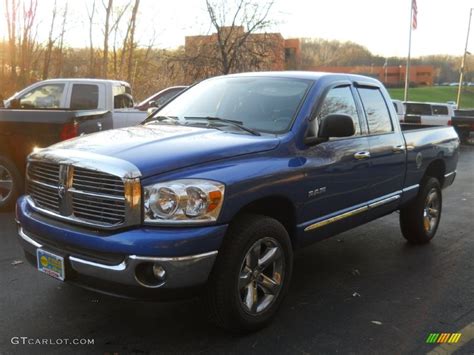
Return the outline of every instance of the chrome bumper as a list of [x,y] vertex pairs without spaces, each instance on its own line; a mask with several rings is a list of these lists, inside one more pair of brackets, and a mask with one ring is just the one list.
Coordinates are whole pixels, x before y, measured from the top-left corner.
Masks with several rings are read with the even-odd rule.
[[[75,272],[81,275],[92,277],[101,280],[129,286],[135,286],[145,288],[152,288],[175,289],[186,288],[201,285],[206,282],[214,264],[218,251],[212,251],[207,253],[195,255],[179,257],[152,257],[132,255],[126,256],[122,262],[116,265],[108,265],[95,262],[72,255],[66,255],[65,260]],[[139,265],[146,263],[159,264],[166,272],[166,277],[162,284],[151,286],[145,284],[138,279],[136,275],[136,270]],[[43,248],[48,251],[48,246],[44,246],[30,235],[25,232],[21,226],[18,226],[18,233],[20,242],[25,251],[35,256],[37,249]],[[66,282],[68,277],[66,273]]]

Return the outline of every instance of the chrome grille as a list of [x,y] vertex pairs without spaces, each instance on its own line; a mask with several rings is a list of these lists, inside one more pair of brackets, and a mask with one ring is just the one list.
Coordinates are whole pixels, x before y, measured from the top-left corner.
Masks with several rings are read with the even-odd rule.
[[40,184],[38,180],[30,180],[30,183],[28,183],[27,193],[33,198],[35,202],[38,206],[54,212],[59,214],[59,199],[58,192],[57,188],[52,187]]
[[73,184],[73,188],[78,190],[87,192],[96,193],[106,194],[114,196],[124,196],[124,185],[123,181],[119,177],[111,175],[101,172],[93,171],[82,168],[75,168],[74,171]]
[[99,171],[54,163],[33,161],[28,164],[27,191],[36,206],[61,217],[88,225],[104,227],[117,227],[125,224],[127,217],[127,200],[125,196],[125,183],[120,177]]

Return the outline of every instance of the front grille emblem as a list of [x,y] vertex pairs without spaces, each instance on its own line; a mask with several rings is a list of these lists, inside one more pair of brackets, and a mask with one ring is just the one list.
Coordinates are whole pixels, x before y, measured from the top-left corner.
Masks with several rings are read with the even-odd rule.
[[61,164],[59,170],[58,188],[57,192],[59,200],[58,199],[59,205],[59,210],[62,215],[69,215],[72,213],[72,209],[68,191],[72,184],[71,173],[71,168],[72,169],[70,165],[65,165]]

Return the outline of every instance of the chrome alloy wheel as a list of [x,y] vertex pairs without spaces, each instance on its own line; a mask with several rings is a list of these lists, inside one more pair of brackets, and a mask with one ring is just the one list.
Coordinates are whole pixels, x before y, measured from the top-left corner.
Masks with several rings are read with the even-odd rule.
[[425,205],[423,213],[423,224],[425,232],[429,233],[436,227],[439,220],[440,214],[440,199],[439,192],[436,188],[432,188],[427,195],[425,202]]
[[12,175],[8,169],[4,166],[0,164],[0,203],[6,202],[8,198],[9,198],[13,191],[13,182]]
[[282,287],[285,270],[285,262],[284,253],[280,244],[276,239],[268,237],[261,239],[254,243],[248,251],[242,263],[238,283],[239,298],[244,311],[252,315],[256,315],[268,309],[276,299]]

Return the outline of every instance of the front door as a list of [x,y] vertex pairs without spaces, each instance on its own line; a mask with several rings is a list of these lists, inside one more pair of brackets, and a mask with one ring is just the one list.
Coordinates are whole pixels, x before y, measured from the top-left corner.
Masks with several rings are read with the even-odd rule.
[[370,200],[371,192],[369,182],[370,159],[366,159],[370,150],[368,138],[358,112],[350,85],[345,85],[332,88],[328,92],[318,113],[316,119],[320,121],[329,114],[343,114],[352,116],[356,132],[354,136],[343,138],[332,138],[328,141],[308,148],[304,155],[307,160],[306,167],[304,189],[308,195],[303,209],[304,230],[315,230],[327,220],[334,217],[344,219],[353,222],[362,217],[363,213],[352,216],[351,212],[361,207],[366,201]]

